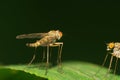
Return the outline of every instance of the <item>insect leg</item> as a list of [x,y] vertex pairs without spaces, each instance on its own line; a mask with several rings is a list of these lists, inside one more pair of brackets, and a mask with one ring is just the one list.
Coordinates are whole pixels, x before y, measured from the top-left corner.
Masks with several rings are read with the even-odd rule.
[[102,69],[105,64],[106,61],[108,57],[108,53],[107,53],[102,64],[100,69],[96,72],[94,76],[98,75],[96,74],[99,73],[101,69]]
[[[49,52],[49,62],[52,60],[52,47],[50,47]],[[49,67],[51,66],[49,63]]]
[[58,42],[54,44],[54,46],[58,46],[58,56],[57,60],[58,68],[58,72],[63,73],[62,67],[62,63],[61,60],[62,54],[63,42]]
[[104,77],[106,77],[110,71],[112,64],[113,56],[112,54],[110,61],[109,67],[107,72]]
[[58,71],[60,67],[62,70],[61,66],[62,67],[61,57],[63,56],[61,56],[62,54],[63,42],[57,42],[53,44],[50,44],[51,47],[57,47],[58,45],[58,56],[57,60],[58,66],[58,68],[59,66]]
[[115,75],[116,72],[118,60],[118,58],[116,58],[115,66],[114,73]]
[[45,75],[47,75],[49,63],[49,44],[47,47],[47,59],[46,66],[46,70]]
[[31,65],[35,58],[36,48],[35,46],[35,50],[33,56],[31,60],[28,64],[29,65]]
[[43,46],[42,49],[43,47],[43,51],[41,63],[39,66],[40,67],[44,66],[44,62],[45,58],[46,54],[45,56],[46,50],[45,52],[46,48],[46,47]]
[[62,55],[62,51],[63,43],[60,43],[59,46],[58,58],[59,62],[58,60],[59,63],[58,64],[60,68],[62,65],[61,59]]
[[[117,56],[115,64],[114,75],[115,75],[117,67],[118,62],[118,58]],[[113,79],[116,80],[116,79],[117,78]]]
[[60,55],[60,49],[61,47],[59,43],[58,46],[58,54],[57,63],[59,67],[60,61],[59,59]]
[[62,52],[63,42],[57,42],[53,44],[50,44],[51,47],[57,47],[58,45],[58,55],[57,62],[60,67],[61,67],[61,58]]
[[111,68],[113,57],[114,56],[111,56],[110,62],[109,66],[108,71],[109,73]]
[[45,57],[45,47],[43,47],[43,51],[42,62],[44,61]]

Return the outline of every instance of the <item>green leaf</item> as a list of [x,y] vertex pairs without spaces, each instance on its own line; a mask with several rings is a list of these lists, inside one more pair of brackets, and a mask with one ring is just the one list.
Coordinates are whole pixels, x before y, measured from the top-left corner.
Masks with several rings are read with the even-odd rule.
[[68,62],[64,62],[62,65],[62,69],[57,66],[52,67],[48,69],[48,72],[46,76],[45,74],[46,70],[45,69],[43,66],[38,66],[38,64],[30,65],[31,66],[25,65],[17,65],[1,66],[0,69],[0,80],[48,80],[46,79],[51,80],[105,80],[103,79],[111,80],[111,79],[115,80],[115,79],[119,80],[120,78],[120,77],[113,74],[105,74],[107,73],[107,69],[104,68],[102,69],[98,72],[97,71],[102,67],[93,64],[82,62],[74,61],[70,61]]

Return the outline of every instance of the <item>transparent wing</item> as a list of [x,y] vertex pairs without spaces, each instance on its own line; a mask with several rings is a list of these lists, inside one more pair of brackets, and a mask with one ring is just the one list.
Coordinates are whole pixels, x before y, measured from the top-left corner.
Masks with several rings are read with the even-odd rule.
[[33,33],[29,34],[24,34],[16,36],[16,39],[20,39],[29,38],[43,38],[43,37],[48,35],[48,33]]

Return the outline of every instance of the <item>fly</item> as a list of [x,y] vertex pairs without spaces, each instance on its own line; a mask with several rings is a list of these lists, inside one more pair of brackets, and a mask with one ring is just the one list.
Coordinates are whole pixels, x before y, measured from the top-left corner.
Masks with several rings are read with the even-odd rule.
[[[118,61],[118,60],[120,57],[120,42],[111,42],[107,44],[107,50],[108,52],[105,57],[103,62],[102,67],[103,67],[107,59],[109,54],[111,54],[110,62],[109,65],[108,70],[105,76],[104,77],[106,77],[106,75],[110,72],[112,65],[113,60],[114,56],[116,59],[115,63],[114,67],[115,65],[113,73],[114,75],[116,72]],[[100,68],[95,75],[101,70]]]
[[[33,38],[37,38],[40,39],[33,43],[26,43],[26,46],[31,47],[35,47],[36,48],[40,46],[41,46],[45,47],[43,46],[47,47],[47,54],[46,69],[46,73],[44,74],[47,74],[47,69],[49,65],[49,47],[58,47],[58,60],[57,61],[59,66],[61,67],[61,56],[62,52],[63,42],[57,42],[57,40],[60,40],[63,35],[61,31],[57,30],[51,30],[51,31],[44,33],[38,33],[24,34],[16,36],[16,39]],[[35,54],[34,54],[32,59],[29,64],[31,64],[35,58]]]
[[[116,57],[115,66],[114,72],[113,72],[115,75],[117,66],[118,60],[119,57],[120,59],[120,42],[110,42],[112,43],[108,43],[107,46],[107,51],[111,51],[110,55],[111,54],[110,64],[109,65],[108,72],[110,72],[111,67],[113,59],[113,57]],[[108,55],[108,54],[107,53],[107,55]],[[107,57],[106,56],[106,58],[107,58]]]

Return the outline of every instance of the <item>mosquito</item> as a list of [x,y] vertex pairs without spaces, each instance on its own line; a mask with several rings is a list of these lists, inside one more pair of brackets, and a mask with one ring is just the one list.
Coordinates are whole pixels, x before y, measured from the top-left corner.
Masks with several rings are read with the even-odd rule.
[[[37,38],[40,39],[33,43],[26,43],[26,46],[31,47],[35,47],[36,48],[40,46],[45,47],[47,47],[47,53],[46,58],[47,56],[46,65],[46,73],[44,74],[47,74],[47,69],[49,66],[49,55],[50,57],[49,52],[49,48],[52,47],[58,47],[58,60],[57,61],[59,66],[61,67],[61,58],[62,52],[63,42],[57,42],[57,40],[60,40],[63,35],[61,31],[57,30],[51,30],[51,31],[44,33],[38,33],[24,34],[16,36],[16,39],[33,38]],[[34,54],[32,59],[29,64],[30,65],[33,61],[35,58],[35,54]]]
[[[115,75],[117,67],[118,61],[118,60],[120,57],[120,42],[111,42],[107,44],[107,50],[111,55],[110,61],[107,73],[106,72],[106,76],[110,71],[112,66],[113,59],[115,56],[116,60],[115,63],[114,67],[115,65],[113,73]],[[102,66],[103,67],[107,59],[109,54],[107,53],[104,59]],[[97,73],[95,75],[101,70],[100,68]],[[104,75],[104,77],[105,77],[105,76]]]

